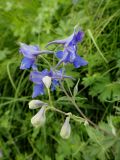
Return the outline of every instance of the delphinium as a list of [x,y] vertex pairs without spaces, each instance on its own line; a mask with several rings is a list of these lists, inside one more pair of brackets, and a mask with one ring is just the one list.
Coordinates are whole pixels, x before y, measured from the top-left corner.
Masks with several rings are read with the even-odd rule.
[[[63,49],[61,50],[55,51],[57,52],[46,50],[41,50],[38,46],[32,45],[28,45],[24,43],[20,43],[20,48],[19,52],[24,56],[21,63],[20,69],[24,70],[27,69],[31,69],[29,79],[34,83],[32,96],[33,100],[32,99],[29,103],[29,108],[31,109],[35,109],[40,108],[40,109],[36,115],[35,115],[31,118],[31,122],[34,127],[40,127],[44,125],[46,120],[46,111],[50,110],[58,112],[64,115],[65,116],[65,120],[61,129],[60,133],[61,137],[65,139],[69,138],[71,132],[70,119],[77,121],[83,122],[85,125],[89,123],[88,122],[94,125],[94,123],[89,120],[83,113],[79,108],[75,102],[75,100],[70,97],[64,87],[62,83],[63,83],[64,79],[68,79],[75,80],[73,79],[75,78],[65,74],[65,72],[64,68],[62,68],[58,70],[58,66],[59,68],[64,65],[61,64],[68,65],[66,64],[70,63],[76,68],[87,65],[87,61],[86,61],[81,57],[78,55],[77,51],[78,43],[82,43],[80,42],[82,41],[84,36],[84,32],[80,30],[76,31],[75,27],[74,31],[69,37],[62,40],[55,40],[51,42],[49,42],[46,46],[47,49],[49,45],[59,44],[61,45]],[[69,113],[63,112],[65,111],[60,110],[54,106],[51,97],[51,91],[55,91],[57,87],[61,87],[62,88],[64,92],[68,97],[81,115],[80,117],[76,116],[70,112]],[[57,65],[51,67],[51,68],[40,71],[38,65],[37,67],[37,62],[40,55],[44,55],[45,54],[52,54],[59,60],[57,64]],[[46,93],[45,91],[46,89],[49,97],[49,103],[46,103],[40,100],[36,99],[33,98],[35,98],[40,95],[44,95]]]

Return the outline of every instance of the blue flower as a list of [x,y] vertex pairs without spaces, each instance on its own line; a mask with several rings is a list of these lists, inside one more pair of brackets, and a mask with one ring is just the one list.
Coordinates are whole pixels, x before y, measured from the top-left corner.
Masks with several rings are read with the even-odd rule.
[[61,64],[62,62],[67,63],[71,63],[73,64],[75,68],[79,68],[79,67],[87,65],[87,62],[77,54],[77,44],[82,41],[84,34],[82,31],[77,31],[79,32],[74,31],[74,33],[72,35],[65,39],[61,40],[54,40],[56,41],[49,42],[47,46],[53,44],[60,44],[64,45],[64,50],[62,51],[63,50],[56,52],[55,56],[56,54],[56,57],[60,59],[60,60],[57,65],[57,66]]
[[30,79],[34,84],[33,92],[32,97],[33,98],[39,95],[43,95],[44,94],[44,90],[45,86],[43,82],[43,78],[46,76],[52,77],[51,78],[52,80],[51,89],[53,92],[56,88],[56,87],[60,85],[59,82],[59,80],[63,80],[65,78],[71,78],[71,76],[67,76],[63,74],[63,70],[62,69],[58,71],[55,70],[54,72],[52,69],[49,71],[46,69],[41,72],[37,71],[32,71],[30,75]]
[[38,46],[29,45],[22,43],[20,43],[20,50],[19,51],[22,55],[23,53],[24,58],[22,60],[21,64],[20,69],[28,69],[32,67],[35,67],[35,64],[36,58],[39,53],[39,51],[40,51]]
[[24,43],[20,43],[20,47],[19,51],[22,55],[23,53],[24,58],[22,60],[20,68],[21,69],[25,70],[23,69],[28,69],[32,67],[33,69],[37,69],[37,67],[35,63],[38,55],[40,54],[44,54],[48,53],[46,54],[53,53],[52,51],[47,51],[45,50],[41,51],[38,46],[30,45],[28,45]]

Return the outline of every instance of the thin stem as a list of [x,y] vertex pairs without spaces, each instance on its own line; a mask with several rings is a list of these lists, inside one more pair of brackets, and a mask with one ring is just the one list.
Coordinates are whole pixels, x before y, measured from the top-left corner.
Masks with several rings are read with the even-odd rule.
[[88,122],[97,129],[101,130],[102,131],[106,134],[111,135],[110,133],[103,129],[98,126],[88,118],[84,115],[84,114],[80,109],[73,98],[74,97],[70,97],[66,91],[62,83],[61,84],[62,88],[64,92],[68,98],[73,104],[78,111],[87,122]]
[[66,91],[63,85],[62,86],[62,82],[61,84],[62,88],[64,92],[68,98],[73,104],[78,111],[81,115],[83,118],[77,116],[72,114],[73,113],[68,112],[70,113],[67,113],[58,109],[53,106],[50,94],[50,92],[49,88],[47,89],[48,91],[50,106],[52,107],[48,107],[47,106],[46,111],[48,110],[52,110],[62,114],[66,116],[70,116],[70,118],[78,122],[78,120],[81,124],[83,122],[84,124],[86,120],[88,122],[97,129],[101,130],[102,131],[107,134],[110,134],[111,136],[111,134],[107,132],[103,129],[102,129],[93,122],[88,118],[84,115],[84,114],[80,109],[73,98],[74,97],[70,97]]
[[53,107],[53,105],[50,93],[50,90],[51,89],[47,88],[49,99],[50,106]]
[[51,67],[50,63],[46,60],[47,59],[43,57],[45,56],[39,55],[38,57],[42,58],[48,65],[50,67],[51,69]]
[[52,51],[44,50],[42,51],[37,52],[40,54],[54,54],[56,52]]
[[82,118],[72,114],[73,113],[68,112],[70,113],[67,113],[58,109],[54,107],[48,107],[47,106],[46,111],[48,110],[52,110],[66,116],[70,116],[70,118],[78,122],[78,121],[80,122],[84,122],[86,121]]
[[62,88],[64,92],[68,98],[73,104],[78,111],[85,120],[86,120],[92,125],[96,128],[97,128],[99,127],[84,115],[84,114],[80,109],[73,98],[74,97],[70,97],[66,91],[62,83],[61,84]]
[[84,113],[80,110],[78,106],[73,99],[73,97],[71,100],[73,104],[82,116],[84,119],[85,119],[91,124],[95,127],[98,128],[98,126],[90,120],[90,119],[86,117]]
[[64,115],[67,115],[67,113],[56,108],[52,106],[53,107],[48,107],[47,106],[46,111],[48,110],[52,110],[60,113]]

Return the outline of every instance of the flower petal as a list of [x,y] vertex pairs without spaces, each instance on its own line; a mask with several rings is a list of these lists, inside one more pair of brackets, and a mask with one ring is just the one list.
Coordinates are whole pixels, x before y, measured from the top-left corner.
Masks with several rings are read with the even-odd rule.
[[41,72],[42,76],[48,76],[49,73],[47,69],[45,69]]
[[69,54],[65,49],[63,52],[63,56],[56,66],[55,68],[57,68],[60,64],[64,62],[65,63],[69,62],[70,57],[69,59]]
[[77,54],[76,58],[73,63],[75,67],[75,68],[79,68],[80,66],[84,66],[88,64],[88,62],[87,62],[82,58],[78,55]]
[[76,46],[70,46],[66,49],[69,54],[69,58],[68,62],[73,63],[74,59],[75,61],[76,55]]
[[59,81],[54,79],[52,80],[51,91],[54,91],[55,90],[58,85],[59,87]]
[[33,71],[38,71],[38,70],[37,66],[34,62],[32,66]]
[[37,71],[32,71],[30,74],[30,80],[36,84],[41,84],[41,82],[43,77],[41,72]]
[[84,36],[84,32],[80,31],[78,31],[78,32],[75,37],[76,37],[76,43],[81,42]]
[[35,60],[28,58],[24,57],[21,63],[20,69],[28,69],[33,65]]
[[19,52],[23,54],[25,57],[30,58],[35,58],[35,55],[36,57],[39,53],[39,47],[38,46],[28,45],[24,43],[20,43],[20,48]]
[[66,63],[70,62],[70,53],[66,52],[62,60],[62,62]]
[[62,51],[57,51],[59,52],[55,52],[57,53],[55,54],[57,58],[62,59],[64,55],[64,52]]
[[56,80],[55,83],[58,83],[56,81],[60,82],[57,80],[63,80],[61,79],[67,78],[74,79],[70,76],[68,76],[64,74],[65,70],[62,68],[59,70],[51,71],[53,72],[52,76],[53,82],[54,84],[54,80]]
[[36,84],[41,84],[42,80],[45,76],[49,76],[50,73],[49,73],[47,69],[45,69],[41,72],[37,71],[32,71],[30,74],[30,80]]
[[37,97],[39,95],[43,95],[44,93],[44,87],[43,83],[42,83],[38,85],[34,85],[32,97],[33,98]]

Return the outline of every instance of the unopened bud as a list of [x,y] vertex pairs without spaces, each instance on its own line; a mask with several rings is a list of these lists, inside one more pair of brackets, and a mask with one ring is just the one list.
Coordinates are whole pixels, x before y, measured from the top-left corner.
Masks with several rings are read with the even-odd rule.
[[44,101],[36,100],[31,100],[29,103],[29,109],[35,109],[43,106],[47,106],[47,103],[42,102]]
[[67,117],[62,127],[60,132],[60,136],[64,139],[68,139],[70,136],[71,131],[71,127],[69,123],[70,117]]
[[86,120],[85,119],[84,125],[87,126],[89,125],[88,121]]
[[36,115],[32,117],[31,122],[34,127],[40,127],[44,125],[46,120],[45,112],[45,108],[47,107],[43,106]]
[[46,87],[46,88],[50,88],[51,84],[51,77],[47,76],[45,76],[42,80],[43,82]]

